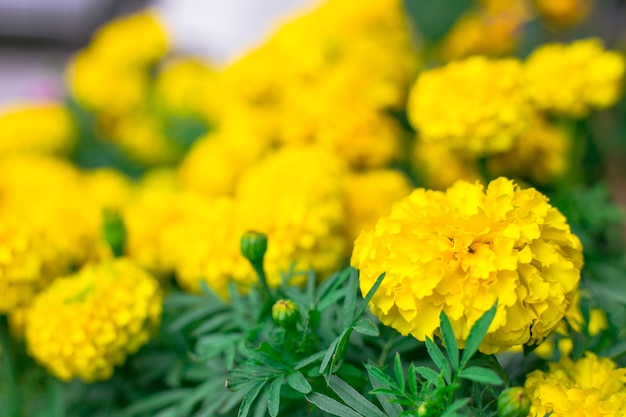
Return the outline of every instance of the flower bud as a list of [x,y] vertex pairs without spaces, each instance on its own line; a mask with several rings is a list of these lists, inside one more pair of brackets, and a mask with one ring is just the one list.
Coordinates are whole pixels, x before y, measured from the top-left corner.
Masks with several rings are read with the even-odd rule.
[[499,396],[497,402],[498,416],[503,417],[526,417],[530,413],[531,401],[528,396],[527,396],[523,387],[512,387],[504,390]]
[[297,306],[294,302],[290,300],[281,299],[276,301],[272,307],[272,317],[275,323],[282,326],[288,326],[296,323],[299,315],[299,310]]
[[240,246],[241,252],[245,258],[254,264],[262,261],[267,248],[267,238],[265,234],[254,231],[248,231],[241,236]]

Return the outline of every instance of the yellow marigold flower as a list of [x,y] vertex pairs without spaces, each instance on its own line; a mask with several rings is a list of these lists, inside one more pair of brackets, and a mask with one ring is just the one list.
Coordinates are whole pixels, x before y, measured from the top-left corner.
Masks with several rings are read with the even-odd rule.
[[101,168],[83,173],[81,189],[87,197],[99,207],[118,210],[130,202],[133,192],[133,188],[128,178],[118,171],[108,168]]
[[564,356],[559,363],[551,363],[547,372],[536,370],[527,375],[525,388],[532,401],[532,405],[529,416],[543,417],[548,414],[555,417],[588,416],[621,417],[626,413],[626,368],[618,368],[613,361],[607,358],[599,358],[588,351],[584,357],[575,362]]
[[117,116],[137,108],[147,95],[148,87],[148,72],[122,66],[109,62],[103,57],[98,55],[89,49],[83,49],[71,58],[66,68],[65,77],[69,92],[81,105],[91,110]]
[[571,163],[572,139],[567,131],[537,115],[532,121],[528,130],[521,136],[512,149],[507,152],[491,156],[488,160],[488,168],[490,173],[497,175],[515,176],[527,179],[537,184],[545,184],[557,179],[566,173]]
[[169,48],[169,39],[164,27],[154,11],[145,11],[122,17],[107,23],[99,29],[94,35],[89,48],[109,62],[122,66],[144,66],[152,64],[165,55]]
[[464,347],[471,325],[498,300],[497,314],[480,348],[485,354],[503,351],[515,345],[535,344],[544,339],[559,323],[573,299],[578,285],[582,263],[582,247],[577,237],[571,233],[563,215],[548,203],[548,199],[533,188],[522,190],[510,180],[501,177],[491,182],[486,189],[480,184],[458,181],[445,192],[417,189],[408,197],[395,204],[390,215],[379,220],[374,229],[363,233],[356,240],[351,264],[360,270],[361,291],[366,294],[379,275],[386,271],[386,277],[369,306],[383,323],[421,340],[439,333],[439,313],[444,310],[450,319],[460,346]]
[[493,56],[499,56],[512,53],[517,45],[522,31],[522,27],[529,19],[529,11],[524,1],[517,0],[511,1],[501,1],[471,9],[459,18],[441,42],[441,56],[445,61],[481,54]]
[[210,197],[224,195],[232,195],[241,174],[249,167],[259,160],[267,145],[261,141],[256,140],[255,130],[244,121],[237,123],[224,123],[216,131],[212,132],[196,141],[180,164],[178,171],[178,177],[183,187]]
[[604,109],[614,104],[620,98],[625,66],[624,56],[616,52],[605,51],[600,39],[587,39],[574,42],[569,45],[554,43],[543,45],[536,49],[528,58],[525,65],[525,73],[530,95],[534,103],[540,110],[552,112],[571,117],[585,117],[592,109]]
[[460,179],[471,181],[475,181],[481,178],[480,170],[476,159],[464,153],[452,150],[442,143],[429,143],[417,140],[414,143],[410,161],[412,170],[419,180],[420,185],[423,184],[426,188],[440,190],[444,190]]
[[533,3],[538,13],[552,24],[558,26],[569,26],[577,24],[588,16],[594,0],[534,0]]
[[156,280],[129,260],[119,259],[85,267],[75,275],[57,280],[37,296],[26,314],[26,341],[29,353],[54,375],[63,380],[79,378],[86,382],[106,380],[112,375],[115,366],[122,364],[128,355],[134,353],[150,339],[151,333],[159,325],[162,306],[162,296],[160,288]]
[[530,114],[530,107],[523,82],[522,64],[516,59],[491,60],[477,55],[465,60],[452,62],[443,67],[422,72],[411,91],[407,110],[410,122],[419,131],[420,139],[427,143],[442,143],[450,148],[476,155],[483,155],[510,150],[527,125],[527,119]]
[[216,81],[217,74],[209,65],[197,59],[192,58],[178,59],[164,63],[155,81],[155,96],[169,112],[178,115],[201,115],[206,97],[211,97],[213,85]]
[[251,284],[257,283],[256,277],[250,264],[242,255],[240,249],[240,239],[246,228],[241,224],[237,203],[230,198],[225,197],[209,200],[196,195],[188,194],[184,200],[185,207],[184,214],[173,224],[169,225],[163,244],[173,261],[176,274],[176,280],[183,289],[190,292],[200,292],[202,281],[223,299],[229,299],[229,283],[245,283],[240,289],[245,292]]
[[76,138],[75,125],[70,113],[61,103],[51,102],[41,102],[39,103],[26,103],[4,108],[0,113],[0,154],[15,152],[34,152],[60,154],[69,152],[74,145]]
[[409,195],[413,187],[408,177],[400,171],[388,169],[380,169],[365,172],[348,174],[345,181],[346,217],[346,228],[349,242],[353,242],[361,231],[372,228],[380,218],[389,214],[393,203]]
[[241,212],[241,220],[244,230],[254,230],[266,234],[268,238],[268,247],[265,257],[265,267],[269,284],[275,286],[281,282],[280,272],[289,271],[291,266],[298,270],[313,268],[323,276],[338,269],[346,255],[347,244],[344,233],[345,221],[344,199],[342,179],[346,169],[337,157],[322,148],[310,147],[288,147],[268,156],[258,164],[248,169],[240,179],[235,197]]

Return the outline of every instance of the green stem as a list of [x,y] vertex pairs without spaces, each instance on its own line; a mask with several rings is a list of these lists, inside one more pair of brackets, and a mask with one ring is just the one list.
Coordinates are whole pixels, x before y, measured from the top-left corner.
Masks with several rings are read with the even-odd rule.
[[4,315],[0,315],[0,345],[2,349],[0,365],[0,370],[2,370],[3,378],[6,383],[6,401],[7,409],[2,413],[9,417],[19,417],[21,413],[19,407],[20,402],[18,384],[15,367],[13,345],[11,339],[7,317]]
[[252,265],[258,277],[261,284],[261,288],[265,298],[271,301],[272,297],[271,296],[271,292],[268,284],[266,275],[263,266],[263,259],[259,260],[261,261],[255,262],[251,262]]

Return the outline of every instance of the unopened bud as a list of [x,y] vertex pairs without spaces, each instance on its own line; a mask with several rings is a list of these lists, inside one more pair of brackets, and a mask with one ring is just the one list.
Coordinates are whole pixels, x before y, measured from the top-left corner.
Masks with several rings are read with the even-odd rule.
[[290,300],[281,299],[276,301],[272,307],[272,317],[274,322],[282,326],[288,326],[296,323],[299,315],[299,310],[297,306],[294,302]]
[[498,417],[526,417],[530,413],[531,401],[528,396],[527,396],[523,387],[512,387],[504,390],[499,396],[497,401]]
[[255,264],[262,261],[267,249],[267,238],[265,234],[253,231],[248,231],[241,236],[240,246],[241,252],[245,258],[249,260],[251,263]]

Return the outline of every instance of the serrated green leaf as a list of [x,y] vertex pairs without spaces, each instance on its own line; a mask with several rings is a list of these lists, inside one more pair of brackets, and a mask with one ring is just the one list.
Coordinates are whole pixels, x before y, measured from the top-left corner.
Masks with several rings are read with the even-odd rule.
[[457,371],[459,368],[459,351],[453,329],[448,317],[442,309],[440,316],[440,326],[443,340],[448,357],[452,365],[453,371]]
[[483,340],[495,316],[497,307],[497,301],[490,309],[481,316],[471,328],[462,356],[460,367],[461,369],[465,368],[471,357],[475,354]]
[[494,385],[502,385],[503,382],[499,375],[492,369],[475,366],[469,366],[469,367],[462,369],[459,374],[459,377],[480,383]]
[[349,406],[362,415],[369,417],[386,417],[384,413],[347,383],[338,377],[336,376],[332,376],[329,382],[329,386],[339,397],[343,401]]
[[299,392],[304,394],[308,394],[312,389],[311,385],[300,371],[296,371],[291,373],[287,376],[287,384],[295,390]]
[[278,414],[280,406],[280,393],[284,377],[282,374],[275,378],[272,382],[269,387],[268,402],[268,411],[271,417],[276,417]]
[[257,398],[261,390],[266,384],[267,380],[263,380],[252,384],[251,388],[245,392],[238,413],[238,417],[247,417],[249,413],[251,406],[256,398]]
[[451,379],[452,371],[450,364],[442,352],[432,339],[427,336],[425,341],[428,353],[432,360],[442,373],[446,382],[450,385],[452,378]]
[[311,403],[317,406],[321,410],[338,417],[363,417],[363,416],[350,408],[327,396],[319,393],[314,392],[304,397]]
[[394,358],[394,371],[397,382],[399,387],[403,390],[404,390],[405,384],[405,379],[404,372],[400,356],[397,352]]
[[380,332],[377,326],[370,320],[366,318],[361,318],[352,326],[353,330],[361,334],[369,336],[379,336]]

